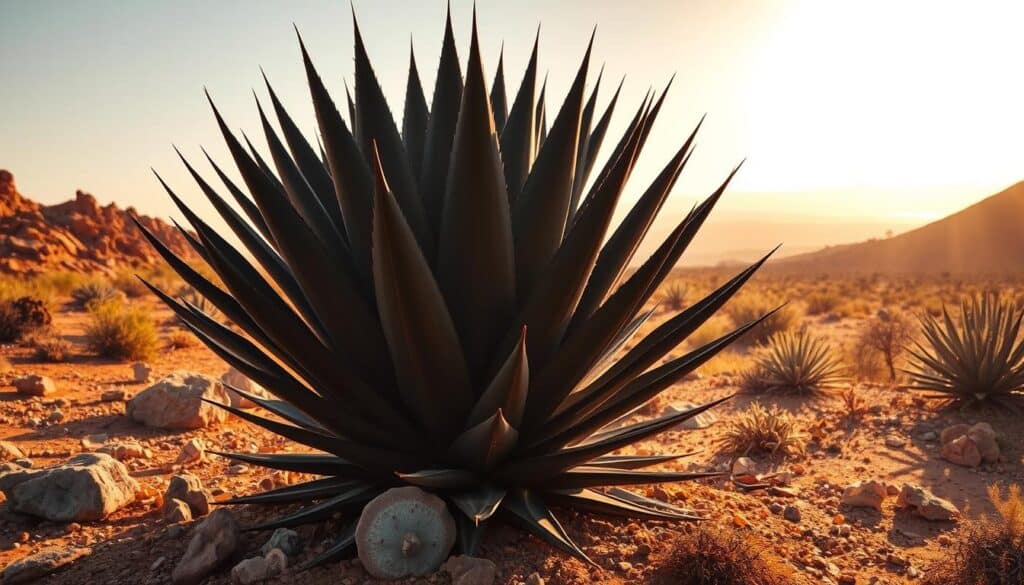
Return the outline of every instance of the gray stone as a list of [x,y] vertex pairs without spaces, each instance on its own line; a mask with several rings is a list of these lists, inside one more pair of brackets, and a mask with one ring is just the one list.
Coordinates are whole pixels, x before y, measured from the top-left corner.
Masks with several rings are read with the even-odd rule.
[[224,508],[216,510],[195,528],[195,532],[184,554],[172,572],[172,582],[176,585],[197,585],[216,568],[228,560],[234,553],[239,545],[240,527],[231,512]]
[[171,479],[164,497],[165,502],[177,499],[187,504],[194,517],[204,516],[210,512],[209,497],[199,478],[189,474],[180,474]]
[[799,523],[802,517],[800,511],[797,507],[793,506],[786,506],[783,512],[783,517],[787,520],[795,523]]
[[285,528],[277,528],[266,543],[261,547],[261,554],[265,555],[275,549],[279,549],[288,556],[292,557],[301,552],[301,545],[298,533],[296,531]]
[[896,507],[908,509],[927,520],[934,521],[954,521],[959,517],[960,513],[956,506],[946,500],[939,498],[920,486],[909,484],[904,484],[897,498]]
[[222,404],[230,404],[230,399],[221,383],[216,379],[200,374],[178,371],[171,374],[142,391],[128,402],[126,412],[129,417],[148,426],[169,429],[191,430],[222,422],[226,419],[227,413],[224,409],[208,403],[203,399]]
[[62,548],[43,551],[13,562],[6,566],[0,573],[0,581],[5,585],[15,585],[34,582],[52,573],[58,569],[70,563],[91,553],[91,548],[76,548],[70,549]]
[[17,471],[0,476],[0,488],[8,498],[11,510],[40,517],[57,522],[85,521],[102,519],[125,505],[134,501],[138,486],[124,465],[108,455],[99,453],[86,453],[69,459],[66,463],[48,469]]
[[231,573],[231,582],[235,585],[250,585],[262,582],[268,579],[270,575],[269,565],[266,559],[262,557],[256,557],[243,560],[233,567]]

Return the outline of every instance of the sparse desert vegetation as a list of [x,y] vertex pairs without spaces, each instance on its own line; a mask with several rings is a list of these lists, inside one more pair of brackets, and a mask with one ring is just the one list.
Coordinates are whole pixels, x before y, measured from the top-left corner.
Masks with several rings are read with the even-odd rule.
[[[201,18],[181,6],[10,2],[0,45],[12,70],[0,99],[17,166],[28,162],[33,189],[66,184],[68,151],[101,189],[116,185],[116,204],[79,190],[63,203],[42,204],[20,195],[10,172],[0,170],[0,583],[156,585],[1024,585],[1024,331],[1024,182],[929,225],[920,220],[958,200],[958,187],[917,207],[949,177],[1002,181],[1022,148],[1014,93],[984,75],[1005,71],[1020,18],[1000,18],[993,6],[889,10],[802,2],[700,6],[692,20],[665,3],[537,3],[538,12],[559,11],[557,36],[516,29],[523,2],[500,9],[502,40],[449,11],[435,63],[422,61],[422,13],[393,7],[366,19],[369,46],[355,24],[351,70],[335,71],[337,31],[323,32],[337,5],[297,5],[295,67],[286,74],[265,28],[285,2],[241,11],[203,2]],[[206,98],[223,144],[212,145],[183,119],[185,81],[212,74]],[[718,160],[695,176],[689,170],[753,137],[755,172],[738,177],[743,161]],[[681,92],[689,108],[710,102],[745,114],[725,124],[676,107]],[[248,120],[239,109],[234,65],[259,83]],[[670,62],[686,68],[646,90],[633,79]],[[167,221],[140,213],[158,189],[175,218]],[[604,13],[613,14],[611,40],[577,27]],[[140,187],[138,167],[115,169],[141,159],[152,165],[156,181]],[[932,123],[965,119],[978,102],[986,109],[976,124]],[[155,151],[157,134],[185,146]],[[250,57],[257,54],[269,64],[260,81]],[[258,47],[245,47],[238,32],[258,33]],[[351,6],[353,21],[381,6]],[[763,228],[785,225],[765,248]],[[402,19],[417,18],[408,43]]]
[[143,360],[152,357],[158,348],[158,337],[155,324],[150,314],[144,309],[126,304],[119,301],[112,301],[93,306],[89,311],[91,321],[85,333],[89,349],[102,357],[120,360]]

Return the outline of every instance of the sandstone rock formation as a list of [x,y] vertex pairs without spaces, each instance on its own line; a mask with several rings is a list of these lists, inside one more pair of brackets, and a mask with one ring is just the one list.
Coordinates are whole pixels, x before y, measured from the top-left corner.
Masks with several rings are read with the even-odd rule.
[[172,226],[158,219],[140,215],[132,208],[120,209],[113,203],[101,207],[93,195],[78,190],[73,200],[50,206],[42,205],[25,197],[18,192],[12,172],[0,169],[0,273],[30,274],[53,270],[66,270],[88,272],[111,272],[121,268],[155,265],[161,262],[158,255],[131,220],[133,214],[176,253],[191,261],[198,258],[184,237]]

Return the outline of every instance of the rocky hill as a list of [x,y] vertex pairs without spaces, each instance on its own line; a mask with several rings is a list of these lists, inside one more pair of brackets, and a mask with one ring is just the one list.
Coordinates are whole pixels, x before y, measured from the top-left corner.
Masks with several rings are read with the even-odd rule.
[[86,272],[109,272],[122,267],[134,267],[157,264],[162,261],[131,220],[129,213],[133,214],[178,254],[190,260],[197,257],[184,237],[172,226],[158,219],[138,214],[133,208],[119,209],[114,203],[101,207],[94,196],[78,190],[74,199],[51,206],[42,205],[25,197],[18,192],[12,172],[0,169],[0,273],[30,274],[54,270],[68,270]]
[[814,252],[783,258],[773,263],[773,270],[798,273],[824,274],[879,272],[883,273],[934,274],[946,272],[956,274],[1004,274],[1024,271],[1024,182],[1020,182],[963,210],[914,230],[889,238],[831,247]]

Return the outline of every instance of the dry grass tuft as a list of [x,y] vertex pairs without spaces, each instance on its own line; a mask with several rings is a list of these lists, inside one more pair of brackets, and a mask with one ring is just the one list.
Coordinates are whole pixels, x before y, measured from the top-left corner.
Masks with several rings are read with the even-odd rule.
[[781,585],[792,583],[792,569],[786,568],[783,562],[772,556],[770,544],[756,534],[704,523],[684,527],[672,541],[653,582],[662,585]]
[[756,453],[763,453],[780,459],[803,454],[806,435],[798,430],[794,418],[774,405],[769,409],[755,403],[732,420],[728,421],[724,435],[718,441],[719,451],[736,456],[744,456]]
[[61,363],[67,361],[71,353],[71,345],[64,339],[50,330],[45,330],[31,336],[28,340],[29,345],[33,350],[34,358],[39,361],[53,363]]
[[774,310],[778,310],[739,339],[737,343],[745,345],[762,345],[771,337],[777,333],[790,330],[796,327],[802,316],[792,305],[784,305],[772,295],[758,294],[748,294],[734,299],[722,309],[732,321],[734,326],[738,327],[757,319]]
[[962,527],[959,538],[955,541],[946,557],[930,570],[925,585],[1018,585],[1024,582],[1024,503],[1019,485],[1011,485],[1004,500],[997,485],[988,487],[989,496],[998,512],[995,518],[986,517]]
[[140,308],[130,307],[118,302],[109,302],[95,306],[90,310],[92,321],[86,331],[86,338],[90,350],[103,357],[122,360],[148,359],[154,355],[158,347],[158,338],[155,323],[147,312]]

